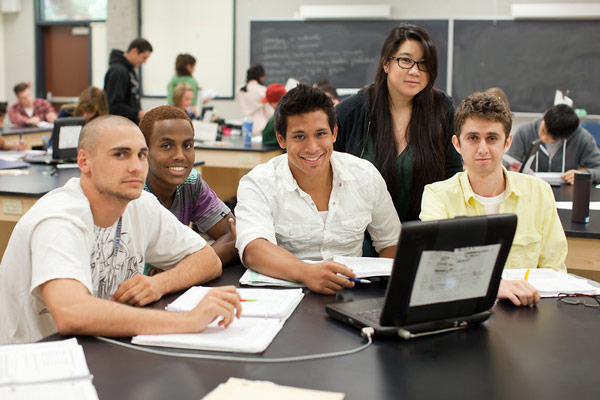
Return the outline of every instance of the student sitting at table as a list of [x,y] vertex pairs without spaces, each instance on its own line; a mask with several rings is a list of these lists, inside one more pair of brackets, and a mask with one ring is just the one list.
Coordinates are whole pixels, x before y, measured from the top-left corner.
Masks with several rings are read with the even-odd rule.
[[58,114],[58,118],[73,117],[84,117],[87,123],[88,122],[96,117],[108,114],[108,105],[106,95],[103,90],[93,86],[90,86],[82,91],[76,104],[67,104],[62,107]]
[[[5,140],[0,135],[0,150],[22,150],[26,147],[23,141],[16,143],[10,143]],[[0,102],[0,130],[3,129],[3,122],[6,114],[7,106],[7,102]]]
[[190,119],[195,119],[196,117],[192,110],[192,102],[194,94],[192,88],[188,84],[181,82],[174,88],[172,96],[174,106],[184,111]]
[[12,124],[23,126],[28,125],[33,126],[37,126],[40,122],[45,121],[52,123],[58,117],[51,104],[47,100],[39,98],[34,98],[28,83],[18,83],[13,89],[18,101],[10,106],[8,110],[9,118]]
[[[547,183],[529,175],[506,171],[502,165],[502,156],[511,147],[512,138],[511,132],[512,118],[510,110],[497,96],[485,93],[474,93],[463,100],[455,112],[455,135],[451,138],[456,151],[462,155],[465,172],[460,172],[447,180],[427,185],[423,193],[420,220],[431,220],[451,218],[459,216],[472,216],[502,213],[515,213],[518,217],[517,229],[505,268],[533,268],[544,267],[566,272],[565,259],[567,252],[567,241],[557,211],[552,190]],[[530,305],[539,302],[539,292],[526,281],[501,281],[498,297],[510,299],[515,305]]]
[[[241,179],[238,190],[238,201],[235,212],[237,219],[237,237],[236,246],[245,265],[261,273],[290,281],[301,282],[317,293],[331,294],[355,284],[346,278],[355,278],[355,274],[346,266],[329,260],[335,255],[361,256],[364,233],[367,228],[370,233],[376,250],[383,257],[393,258],[400,231],[400,223],[384,181],[375,167],[369,162],[348,154],[332,151],[337,134],[336,117],[332,101],[323,91],[300,84],[282,97],[275,111],[275,126],[278,142],[286,153],[256,167]],[[313,263],[302,262],[307,259],[324,261]]]
[[[593,183],[600,183],[600,151],[592,135],[579,124],[579,119],[571,107],[564,104],[559,104],[546,111],[542,119],[522,125],[515,133],[513,143],[507,154],[522,161],[531,147],[531,142],[539,138],[542,142],[531,167],[534,172],[561,172],[563,180],[569,184],[573,184],[575,172],[581,167],[585,167],[591,174]],[[521,163],[512,163],[509,168],[514,171],[518,171]]]
[[[274,109],[278,103],[281,98],[286,92],[285,85],[275,83],[268,86],[265,97],[263,98],[263,102],[270,104]],[[262,132],[262,144],[270,146],[277,146],[278,144],[275,132],[275,128],[274,115],[269,118],[269,119],[265,127]]]
[[140,127],[149,149],[148,157],[149,171],[144,189],[156,196],[163,206],[169,210],[185,225],[193,224],[201,232],[205,233],[214,240],[212,246],[224,265],[239,259],[235,245],[235,220],[229,208],[222,202],[194,168],[195,157],[194,144],[194,131],[191,121],[182,110],[172,106],[160,106],[146,113],[140,122]]
[[[153,309],[133,307],[152,303],[163,296],[218,277],[221,273],[221,263],[212,248],[198,235],[182,224],[151,195],[142,191],[148,169],[147,148],[143,135],[134,123],[122,117],[109,115],[97,118],[84,126],[79,137],[77,161],[82,177],[69,180],[63,187],[53,190],[37,201],[15,226],[0,266],[0,344],[36,341],[57,331],[65,335],[99,335],[120,337],[148,333],[201,332],[215,319],[223,317],[220,325],[228,326],[241,311],[239,295],[233,287],[215,288],[191,312],[173,313]],[[166,271],[151,277],[142,275],[145,261]]]

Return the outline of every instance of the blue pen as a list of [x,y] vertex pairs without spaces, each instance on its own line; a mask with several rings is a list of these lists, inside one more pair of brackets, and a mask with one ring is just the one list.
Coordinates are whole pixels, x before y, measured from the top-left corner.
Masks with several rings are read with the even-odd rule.
[[367,284],[371,283],[371,281],[366,279],[348,278],[348,280],[349,280],[356,283],[360,283]]

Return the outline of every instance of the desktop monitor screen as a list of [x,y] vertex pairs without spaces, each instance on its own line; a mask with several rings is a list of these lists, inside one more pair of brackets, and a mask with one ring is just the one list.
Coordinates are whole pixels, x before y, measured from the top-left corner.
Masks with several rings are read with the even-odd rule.
[[74,160],[77,156],[77,146],[80,132],[86,121],[84,117],[71,117],[67,118],[60,118],[55,121],[52,136],[52,143],[53,153],[52,158],[58,160]]

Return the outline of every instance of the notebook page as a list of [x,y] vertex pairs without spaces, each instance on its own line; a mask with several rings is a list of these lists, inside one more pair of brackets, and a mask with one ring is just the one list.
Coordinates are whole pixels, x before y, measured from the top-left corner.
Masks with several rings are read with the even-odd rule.
[[[559,293],[600,294],[600,289],[590,284],[586,279],[580,278],[561,272],[556,271],[549,268],[534,268],[529,270],[528,282],[536,288],[539,292],[541,297],[557,297]],[[502,274],[502,278],[508,280],[520,280],[524,279],[527,269],[505,269]]]

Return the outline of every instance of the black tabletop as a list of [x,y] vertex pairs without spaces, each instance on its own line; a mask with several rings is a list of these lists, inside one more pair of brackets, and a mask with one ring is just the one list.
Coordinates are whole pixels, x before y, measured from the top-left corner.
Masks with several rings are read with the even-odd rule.
[[[587,224],[575,223],[571,222],[572,212],[571,210],[558,209],[558,213],[565,232],[566,236],[570,237],[591,238],[600,239],[600,211],[596,210],[590,210],[589,215],[589,221]],[[572,201],[573,197],[573,185],[562,185],[559,187],[552,187],[556,201]],[[592,185],[590,195],[590,201],[600,201],[600,189],[596,189],[594,184]]]
[[[492,317],[480,326],[461,331],[405,341],[398,339],[377,340],[369,349],[353,355],[319,360],[278,364],[193,360],[148,354],[126,349],[88,337],[77,337],[82,346],[100,399],[199,399],[230,377],[272,381],[279,384],[333,391],[344,392],[347,399],[419,399],[436,398],[509,399],[523,398],[542,399],[597,398],[597,366],[600,359],[600,347],[597,333],[600,328],[600,310],[558,303],[555,299],[544,299],[536,308],[519,308],[500,302],[494,307]],[[364,343],[357,331],[327,317],[323,307],[329,303],[384,295],[384,282],[341,291],[336,297],[308,293],[268,349],[257,358],[268,358],[319,353],[352,349]],[[243,271],[241,266],[225,267],[223,276],[210,285],[236,284]],[[153,306],[162,308],[176,297],[171,295]],[[48,339],[63,339],[58,334]]]
[[52,131],[53,127],[47,127],[25,126],[10,126],[12,127],[7,127],[0,129],[0,134],[4,135],[23,134],[37,133],[44,132],[48,132]]
[[79,177],[80,171],[78,167],[62,169],[48,165],[32,165],[26,169],[27,173],[20,175],[12,176],[6,175],[0,176],[0,195],[38,198],[50,191],[54,189],[62,186],[72,177]]
[[268,152],[277,150],[281,150],[281,148],[277,146],[268,146],[261,143],[245,143],[243,137],[239,136],[226,136],[219,134],[215,142],[206,143],[202,142],[196,142],[194,146],[196,149],[211,150],[236,151]]

